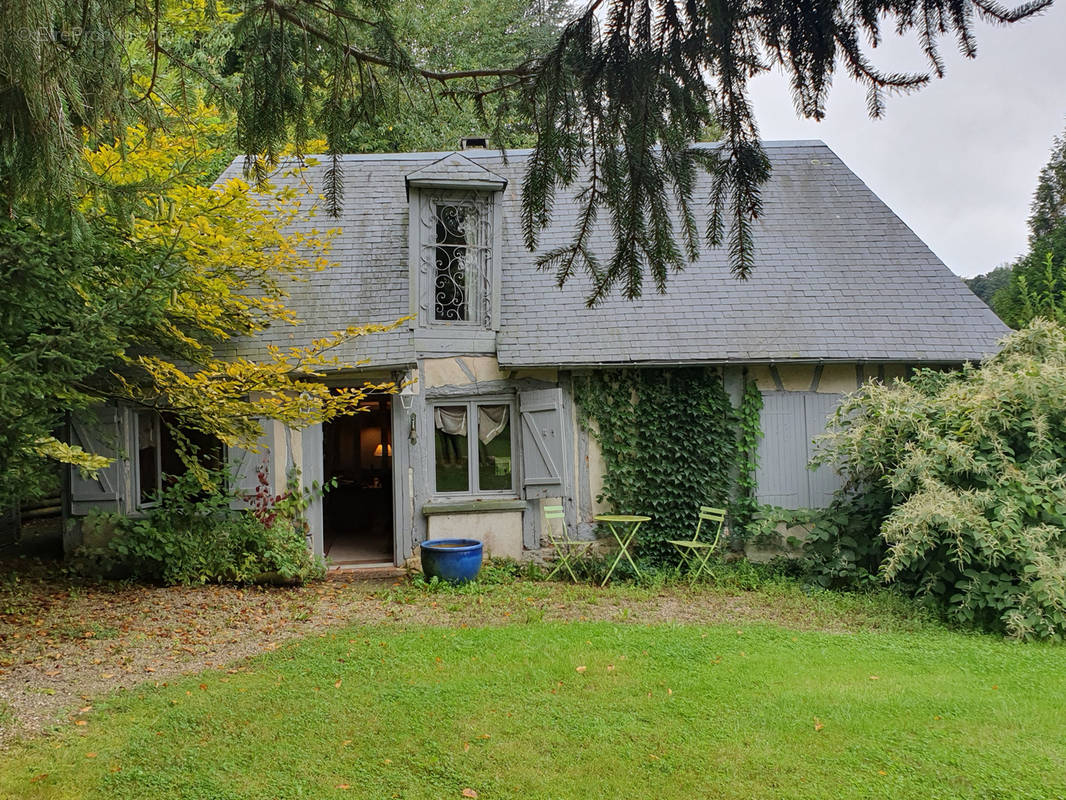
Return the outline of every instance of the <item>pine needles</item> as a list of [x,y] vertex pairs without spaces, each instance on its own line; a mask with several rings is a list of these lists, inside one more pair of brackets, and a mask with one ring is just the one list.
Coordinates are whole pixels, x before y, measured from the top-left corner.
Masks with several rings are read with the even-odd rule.
[[[188,24],[163,4],[126,4],[112,0],[19,0],[0,10],[0,102],[7,123],[0,127],[0,189],[10,210],[20,199],[69,197],[84,132],[107,126],[119,132],[130,115],[143,116],[184,96],[186,76],[206,83],[237,111],[237,144],[254,165],[273,163],[288,147],[298,155],[313,137],[323,135],[333,164],[327,189],[329,207],[336,213],[343,199],[340,156],[354,127],[375,125],[388,96],[420,93],[473,109],[502,144],[506,126],[517,116],[530,120],[537,142],[523,184],[523,231],[531,250],[553,218],[554,194],[574,186],[583,203],[569,244],[544,254],[538,262],[562,283],[583,272],[591,279],[590,305],[617,291],[631,299],[641,296],[647,282],[664,292],[670,275],[697,256],[700,246],[728,247],[734,275],[744,279],[757,267],[753,231],[769,169],[748,97],[748,80],[776,66],[788,74],[797,111],[807,118],[823,118],[827,94],[838,69],[866,88],[870,115],[882,115],[888,94],[915,91],[944,72],[939,43],[950,36],[965,56],[976,55],[975,18],[1004,24],[1035,15],[1052,0],[1031,0],[1013,9],[982,0],[594,0],[561,31],[553,46],[511,65],[434,65],[397,39],[388,0],[259,0],[209,5],[193,42],[203,42],[212,24],[228,31],[230,50],[211,69],[159,35],[161,16],[173,30]],[[880,71],[867,57],[886,29],[918,36],[929,64],[927,74]],[[612,253],[595,255],[589,246],[591,230],[607,224],[616,240]],[[694,197],[692,186],[699,168],[713,174],[711,197]],[[721,131],[718,149],[691,148],[709,130]],[[697,231],[696,203],[709,205],[707,229]],[[143,53],[126,44],[139,36],[152,40]]]

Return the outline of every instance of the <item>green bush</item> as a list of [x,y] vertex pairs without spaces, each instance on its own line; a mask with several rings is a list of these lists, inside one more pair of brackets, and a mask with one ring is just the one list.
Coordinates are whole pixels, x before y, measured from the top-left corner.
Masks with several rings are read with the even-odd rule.
[[[186,585],[213,582],[302,582],[322,575],[323,568],[310,552],[302,512],[308,501],[295,480],[290,480],[290,490],[274,498],[259,492],[248,511],[233,508],[234,494],[222,490],[205,491],[199,479],[189,471],[160,493],[156,504],[138,518],[111,515],[86,521],[88,526],[111,527],[113,535],[102,545],[81,550],[82,569],[100,574],[119,574],[139,580]],[[209,482],[215,486],[226,486],[225,474],[208,473]]]
[[803,546],[802,570],[808,582],[827,589],[869,589],[881,583],[879,573],[888,548],[882,538],[871,533],[890,511],[887,492],[869,491],[853,497],[837,498],[828,508],[809,510],[807,518],[809,531]]
[[852,500],[836,506],[840,516],[813,541],[809,551],[814,564],[827,571],[840,566],[833,553],[885,550],[879,577],[935,602],[953,621],[999,631],[1021,638],[1061,638],[1066,632],[1066,332],[1054,323],[1039,319],[1004,340],[1001,352],[980,366],[968,365],[958,372],[919,371],[911,381],[884,386],[872,382],[843,402],[819,460],[835,462],[843,471]]

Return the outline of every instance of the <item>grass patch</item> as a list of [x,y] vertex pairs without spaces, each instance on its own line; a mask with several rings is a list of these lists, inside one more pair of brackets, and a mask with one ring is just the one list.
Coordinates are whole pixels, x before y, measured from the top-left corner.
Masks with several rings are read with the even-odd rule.
[[758,619],[801,629],[911,631],[943,628],[943,624],[933,609],[888,588],[857,592],[837,592],[803,584],[798,578],[742,561],[736,565],[715,565],[715,580],[691,586],[686,578],[671,570],[649,571],[643,582],[617,582],[604,587],[590,584],[523,579],[504,565],[476,581],[457,586],[434,579],[427,581],[420,575],[374,593],[383,602],[415,609],[438,605],[455,616],[455,621],[483,624],[539,621],[543,618],[579,621],[607,618],[618,621],[654,623],[666,620],[706,624],[723,621],[720,617]]
[[104,625],[93,622],[67,622],[56,626],[53,632],[56,636],[72,639],[113,639],[118,637],[119,631],[114,626]]
[[768,627],[537,622],[476,628],[364,626],[296,642],[235,672],[217,672],[106,696],[55,737],[32,740],[11,750],[0,764],[0,796],[16,798],[358,798],[444,798],[472,787],[481,798],[810,798],[1048,798],[1066,795],[1066,726],[1062,725],[1066,692],[1066,650],[929,629],[916,633],[803,633]]

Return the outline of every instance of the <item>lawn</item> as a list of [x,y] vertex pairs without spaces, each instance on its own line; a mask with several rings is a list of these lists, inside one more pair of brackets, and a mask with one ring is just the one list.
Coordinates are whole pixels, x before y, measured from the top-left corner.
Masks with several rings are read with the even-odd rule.
[[216,670],[94,698],[58,733],[17,744],[0,762],[0,796],[7,798],[458,798],[471,789],[481,798],[1040,798],[1066,798],[1066,648],[1023,644],[936,629],[829,632],[767,625],[625,624],[613,621],[541,621],[529,619],[508,624],[444,627],[416,623],[359,625],[294,640],[233,670]]

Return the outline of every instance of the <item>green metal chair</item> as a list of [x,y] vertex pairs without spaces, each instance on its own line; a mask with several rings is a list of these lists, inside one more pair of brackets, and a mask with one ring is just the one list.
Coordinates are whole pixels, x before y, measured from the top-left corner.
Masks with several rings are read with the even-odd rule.
[[[579,582],[573,566],[576,562],[593,543],[592,541],[579,540],[570,538],[567,531],[564,509],[561,505],[550,505],[542,507],[546,524],[545,528],[548,540],[556,551],[556,565],[546,578],[551,579],[556,573],[565,568],[575,582]],[[558,520],[559,530],[557,533],[553,521]]]
[[[709,560],[720,540],[722,530],[726,513],[725,509],[700,506],[697,525],[693,538],[689,540],[668,540],[669,544],[673,545],[680,555],[682,560],[682,567],[687,567],[690,571],[690,579],[693,584],[701,574],[709,570]],[[705,521],[709,523],[709,528],[714,527],[713,541],[705,541],[700,539],[702,525]]]

